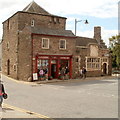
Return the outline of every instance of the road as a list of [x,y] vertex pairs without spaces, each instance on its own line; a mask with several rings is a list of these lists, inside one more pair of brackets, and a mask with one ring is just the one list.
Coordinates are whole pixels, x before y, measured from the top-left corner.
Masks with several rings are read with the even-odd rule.
[[114,79],[86,80],[71,82],[66,82],[46,84],[28,84],[21,82],[17,82],[2,75],[2,79],[4,82],[5,88],[9,96],[8,100],[4,100],[4,103],[20,108],[24,109],[53,118],[118,118],[118,78]]

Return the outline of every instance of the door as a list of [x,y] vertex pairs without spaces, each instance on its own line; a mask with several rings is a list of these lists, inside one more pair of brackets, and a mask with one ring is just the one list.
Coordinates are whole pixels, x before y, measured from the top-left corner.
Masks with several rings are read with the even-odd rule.
[[56,71],[57,73],[56,64],[51,64],[51,76],[54,78],[56,78],[56,73],[57,75]]
[[57,61],[55,60],[51,60],[51,76],[54,78],[56,78],[57,74]]
[[7,63],[7,75],[10,75],[10,60],[8,58]]
[[107,74],[107,64],[105,62],[103,65],[103,73],[104,75]]

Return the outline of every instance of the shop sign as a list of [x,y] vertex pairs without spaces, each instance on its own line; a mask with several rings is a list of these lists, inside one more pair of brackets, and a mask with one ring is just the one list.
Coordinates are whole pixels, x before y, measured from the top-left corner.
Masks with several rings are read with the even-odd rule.
[[57,59],[57,57],[50,57],[53,59]]
[[38,80],[38,76],[37,73],[33,73],[33,80]]
[[49,57],[45,56],[40,56],[39,59],[49,59]]
[[52,64],[56,64],[56,60],[52,60],[51,62]]
[[60,57],[60,59],[71,59],[68,57]]

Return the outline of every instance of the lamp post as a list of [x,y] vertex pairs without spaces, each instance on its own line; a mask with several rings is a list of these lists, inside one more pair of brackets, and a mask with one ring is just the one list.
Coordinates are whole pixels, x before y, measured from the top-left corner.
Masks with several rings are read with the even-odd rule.
[[77,23],[80,22],[85,21],[84,24],[88,24],[88,20],[78,20],[78,22],[76,18],[75,21],[75,34],[76,36],[77,27]]

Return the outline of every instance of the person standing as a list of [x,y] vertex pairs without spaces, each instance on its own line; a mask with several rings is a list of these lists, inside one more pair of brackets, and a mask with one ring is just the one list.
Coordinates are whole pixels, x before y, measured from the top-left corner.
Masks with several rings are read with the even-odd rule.
[[7,99],[7,94],[5,93],[4,86],[2,83],[1,79],[0,81],[0,118],[2,118],[2,108],[3,98],[6,99]]
[[44,73],[45,80],[48,80],[48,69],[46,67],[43,69]]
[[0,81],[0,107],[2,108],[3,96],[4,92],[5,94],[4,85],[2,83],[2,81]]
[[3,98],[6,99],[7,99],[7,94],[5,93],[4,86],[2,83],[1,79],[0,81],[0,118],[2,118],[2,108]]
[[67,66],[65,68],[65,79],[69,79],[69,70]]
[[65,68],[63,66],[60,72],[62,78],[60,79],[64,80],[65,78]]
[[87,72],[84,66],[82,70],[83,79],[87,78],[86,77],[86,72]]
[[80,78],[84,77],[83,76],[83,72],[81,68],[80,70]]
[[44,80],[43,79],[44,72],[42,67],[39,72],[40,78],[40,80]]

